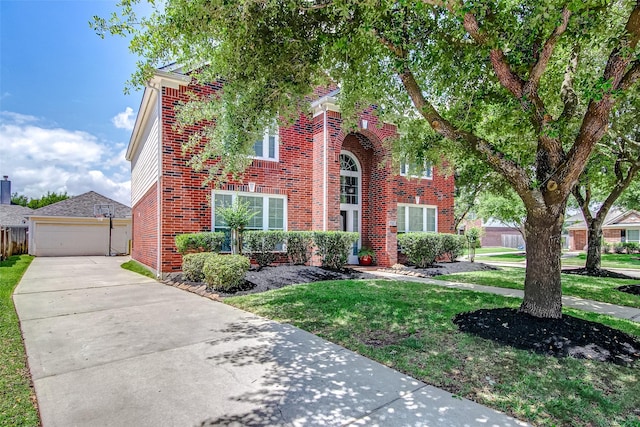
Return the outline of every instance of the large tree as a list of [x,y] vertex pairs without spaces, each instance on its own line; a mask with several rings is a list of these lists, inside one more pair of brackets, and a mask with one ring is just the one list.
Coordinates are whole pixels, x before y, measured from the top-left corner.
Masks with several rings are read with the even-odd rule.
[[[620,102],[614,112],[608,133],[597,146],[596,152],[590,160],[581,177],[579,184],[574,187],[573,194],[583,214],[588,232],[585,270],[587,274],[597,276],[601,274],[601,247],[603,234],[602,227],[604,221],[611,209],[618,200],[627,190],[633,191],[632,184],[638,185],[636,177],[640,169],[640,100],[635,92]],[[592,213],[593,204],[597,205],[597,209]],[[631,201],[623,199],[623,202],[629,203]]]
[[162,8],[149,18],[137,19],[132,8],[136,0],[123,0],[121,13],[108,19],[96,18],[93,23],[99,32],[133,33],[132,50],[144,58],[133,84],[145,84],[154,68],[174,60],[188,69],[200,69],[193,76],[204,83],[224,78],[225,86],[219,97],[200,101],[184,108],[181,121],[215,120],[216,127],[202,134],[208,143],[194,155],[194,166],[203,167],[208,159],[223,155],[227,164],[243,167],[253,139],[275,116],[293,117],[317,86],[330,80],[339,84],[341,109],[345,118],[369,103],[375,103],[384,119],[388,116],[421,119],[409,133],[421,130],[425,139],[439,133],[449,144],[485,162],[505,179],[522,200],[527,210],[526,230],[528,254],[524,297],[520,311],[544,318],[561,318],[560,237],[566,203],[597,142],[604,136],[617,95],[629,91],[639,78],[640,0],[531,0],[525,1],[405,0],[401,1],[263,0],[166,0]]

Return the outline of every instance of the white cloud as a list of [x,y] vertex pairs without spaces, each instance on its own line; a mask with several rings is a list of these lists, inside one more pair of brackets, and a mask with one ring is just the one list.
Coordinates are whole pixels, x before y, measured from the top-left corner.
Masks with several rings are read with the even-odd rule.
[[132,107],[126,107],[125,111],[119,113],[114,117],[112,118],[112,122],[116,128],[128,130],[133,130],[135,123],[135,116]]
[[49,191],[66,192],[70,195],[77,195],[92,190],[125,204],[130,205],[130,182],[129,165],[124,156],[125,151],[124,144],[111,144],[83,131],[47,127],[37,118],[9,112],[0,112],[0,175],[8,175],[12,183],[12,191],[31,197],[40,197]]

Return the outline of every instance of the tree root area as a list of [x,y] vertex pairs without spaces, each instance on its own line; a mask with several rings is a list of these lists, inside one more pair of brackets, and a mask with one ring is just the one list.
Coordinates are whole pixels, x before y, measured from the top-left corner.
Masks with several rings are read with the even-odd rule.
[[594,360],[628,366],[635,364],[640,358],[640,341],[628,334],[601,324],[565,315],[560,319],[543,319],[519,312],[515,309],[500,308],[498,309],[483,309],[471,312],[460,313],[453,318],[453,322],[458,326],[459,330],[506,345],[512,346],[519,349],[532,351],[536,353],[560,358],[565,357]]
[[597,277],[609,278],[624,279],[628,279],[632,280],[636,278],[624,274],[611,271],[604,269],[588,269],[584,267],[580,268],[563,269],[561,273],[568,274],[573,274],[586,276]]

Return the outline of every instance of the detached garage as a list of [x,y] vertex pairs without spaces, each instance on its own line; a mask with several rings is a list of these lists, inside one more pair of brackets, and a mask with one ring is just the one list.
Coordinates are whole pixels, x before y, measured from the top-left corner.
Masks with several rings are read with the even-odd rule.
[[33,211],[29,216],[29,254],[37,256],[71,256],[94,255],[117,255],[129,253],[131,234],[131,208],[95,192],[91,191]]

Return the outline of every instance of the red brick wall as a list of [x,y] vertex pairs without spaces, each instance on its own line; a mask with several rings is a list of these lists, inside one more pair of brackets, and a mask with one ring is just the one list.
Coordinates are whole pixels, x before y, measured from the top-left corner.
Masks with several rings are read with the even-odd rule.
[[[438,231],[453,232],[453,178],[441,176],[434,170],[434,180],[407,180],[391,170],[388,152],[383,146],[384,140],[395,135],[396,129],[391,125],[377,126],[377,117],[367,111],[361,116],[369,122],[367,129],[359,128],[357,138],[354,134],[345,135],[341,129],[342,121],[340,113],[330,111],[327,115],[328,125],[328,230],[338,230],[340,222],[339,194],[340,186],[339,153],[344,148],[355,154],[363,168],[362,242],[376,250],[379,265],[389,265],[396,262],[397,252],[396,230],[389,226],[391,221],[396,221],[397,203],[415,203],[415,195],[421,196],[421,204],[438,205]],[[288,230],[323,229],[324,166],[323,162],[324,118],[322,114],[312,119],[302,114],[297,122],[289,127],[280,129],[279,163],[256,159],[246,173],[242,182],[228,181],[232,185],[253,182],[266,193],[278,192],[287,196]],[[162,101],[162,218],[161,223],[162,235],[161,272],[179,271],[181,267],[181,257],[176,250],[174,240],[176,234],[211,230],[210,187],[201,187],[207,173],[196,173],[187,165],[188,155],[182,155],[182,144],[188,140],[189,132],[180,135],[173,128],[175,121],[174,109],[178,102],[188,100],[187,91],[195,88],[191,86],[178,89],[163,88]],[[139,243],[134,241],[134,253],[155,269],[156,254],[146,249],[136,247]],[[220,86],[210,85],[198,89],[199,94],[208,95],[219,90]],[[152,242],[135,235],[139,226],[134,216],[134,239]],[[145,224],[149,235],[158,227]],[[388,168],[380,168],[379,164],[386,164]],[[137,206],[146,201],[146,197]]]
[[[163,112],[162,143],[163,147],[162,172],[163,181],[162,200],[163,207],[162,224],[162,272],[179,271],[181,267],[181,257],[176,250],[174,240],[176,234],[211,230],[212,224],[210,201],[211,187],[201,187],[207,173],[196,173],[187,165],[188,155],[182,155],[182,143],[188,140],[188,135],[177,133],[173,128],[175,121],[174,109],[177,103],[188,99],[187,91],[193,87],[177,89],[163,88]],[[313,163],[313,144],[312,123],[305,115],[301,115],[298,121],[289,127],[280,129],[279,163],[256,159],[246,172],[242,182],[228,181],[231,185],[246,184],[254,181],[258,189],[268,193],[278,192],[287,196],[288,230],[306,230],[311,228],[313,207],[311,202],[313,189],[312,177]],[[201,90],[201,94],[206,95],[220,88],[215,86],[209,86]]]
[[584,250],[587,245],[587,230],[569,230],[569,234],[571,241],[571,250],[576,250],[580,251]]
[[145,265],[157,271],[157,226],[158,222],[157,201],[157,183],[155,183],[132,209],[132,258]]

